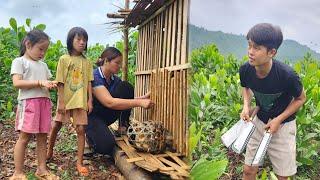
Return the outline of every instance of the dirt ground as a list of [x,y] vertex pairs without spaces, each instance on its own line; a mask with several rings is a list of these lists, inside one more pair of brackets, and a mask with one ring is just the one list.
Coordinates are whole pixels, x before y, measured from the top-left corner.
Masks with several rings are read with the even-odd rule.
[[[72,127],[65,125],[61,130],[57,139],[54,154],[54,158],[51,162],[47,164],[48,168],[62,179],[67,179],[65,180],[74,179],[112,179],[110,180],[125,179],[120,172],[114,164],[114,160],[110,157],[101,155],[95,155],[83,162],[89,167],[90,171],[90,175],[87,177],[81,177],[76,170],[75,166],[76,160],[76,135]],[[0,122],[0,160],[1,158],[0,167],[0,179],[7,179],[12,175],[14,171],[13,154],[14,146],[18,137],[18,133],[14,131],[14,120],[9,120],[4,122]],[[36,145],[35,138],[32,138],[30,142],[26,151],[25,166],[25,172],[30,180],[36,179],[34,175],[36,168],[37,164],[36,159]]]

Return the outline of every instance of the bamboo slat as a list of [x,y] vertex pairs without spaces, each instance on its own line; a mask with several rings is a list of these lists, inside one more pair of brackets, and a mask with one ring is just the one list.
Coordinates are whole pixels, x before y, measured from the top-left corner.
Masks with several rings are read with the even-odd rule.
[[175,49],[176,45],[176,41],[177,35],[176,37],[177,28],[176,30],[177,18],[176,20],[177,16],[177,10],[176,12],[177,6],[177,2],[179,1],[175,1],[172,6],[172,11],[173,15],[171,16],[173,16],[172,23],[172,38],[171,36],[172,41],[170,50],[171,50],[170,66],[172,66],[176,65],[176,58],[175,60],[176,50],[175,52],[176,48]]
[[[156,11],[157,15],[153,15],[151,19],[139,26],[139,31],[135,78],[135,96],[142,96],[151,90],[151,100],[156,103],[154,107],[148,110],[141,108],[134,108],[134,118],[139,121],[151,120],[161,122],[166,129],[173,135],[173,146],[176,151],[184,155],[188,155],[188,145],[187,141],[188,137],[187,107],[188,101],[188,94],[187,73],[190,66],[187,59],[187,36],[188,10],[189,0],[171,0],[162,11]],[[141,161],[140,157],[129,161]]]
[[168,20],[168,28],[167,26],[168,31],[167,46],[167,53],[166,62],[166,66],[170,66],[171,49],[171,42],[172,38],[171,40],[172,34],[172,11],[173,7],[171,5],[168,10],[169,11]]
[[187,35],[188,31],[187,29],[188,25],[189,9],[189,0],[183,0],[183,31],[182,38],[181,59],[181,64],[188,62],[187,59]]
[[178,22],[177,33],[177,48],[176,55],[177,65],[180,65],[181,63],[181,47],[182,39],[181,35],[183,25],[182,27],[182,25],[183,13],[182,15],[183,11],[183,1],[178,1],[178,12],[177,19],[178,17],[177,24]]

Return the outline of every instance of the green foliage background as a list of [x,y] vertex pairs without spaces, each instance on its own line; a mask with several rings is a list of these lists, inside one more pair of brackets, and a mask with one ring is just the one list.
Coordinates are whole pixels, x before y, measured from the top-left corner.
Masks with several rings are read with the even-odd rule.
[[[242,172],[243,158],[240,157],[240,161],[234,164],[235,157],[228,155],[230,152],[222,144],[220,139],[222,134],[234,124],[239,119],[239,115],[242,109],[241,89],[238,71],[240,66],[248,59],[245,58],[240,60],[231,55],[226,57],[222,56],[214,44],[210,44],[202,47],[191,52],[190,57],[192,65],[192,71],[190,81],[191,93],[189,111],[189,119],[191,125],[189,130],[190,157],[193,167],[191,171],[192,178],[196,179],[215,179],[221,176],[238,179],[242,177]],[[316,165],[320,163],[320,101],[320,82],[320,64],[318,60],[312,58],[310,54],[306,54],[304,58],[297,60],[295,64],[290,64],[300,76],[307,95],[307,101],[297,114],[297,143],[298,179],[315,179],[319,176],[320,168]],[[274,176],[269,163],[264,167],[260,174],[259,179],[265,179],[270,178]],[[217,167],[218,171],[212,172],[212,169],[202,168],[208,166]],[[201,178],[197,176],[202,173]],[[230,172],[231,169],[236,171]]]
[[[23,25],[18,25],[15,19],[11,18],[9,21],[11,27],[0,27],[0,87],[1,91],[0,96],[0,121],[8,120],[13,118],[14,114],[14,108],[16,104],[16,99],[18,94],[16,89],[13,87],[11,78],[10,74],[11,64],[12,60],[19,56],[19,49],[21,41],[28,31],[34,28],[42,30],[45,30],[46,26],[45,24],[40,24],[33,26],[31,24],[31,19],[26,19],[25,24]],[[57,63],[60,57],[67,52],[66,48],[59,39],[57,42],[51,42],[44,59],[52,73],[55,77]],[[129,38],[130,46],[129,50],[128,81],[134,85],[134,78],[135,56],[137,36],[138,36],[137,32],[132,32]],[[88,47],[88,49],[85,55],[94,64],[100,55],[103,51],[108,45],[95,44]],[[120,40],[114,44],[118,49],[123,50],[122,40]],[[51,91],[51,97],[54,105],[56,101],[56,91]],[[121,73],[118,75],[121,76]]]

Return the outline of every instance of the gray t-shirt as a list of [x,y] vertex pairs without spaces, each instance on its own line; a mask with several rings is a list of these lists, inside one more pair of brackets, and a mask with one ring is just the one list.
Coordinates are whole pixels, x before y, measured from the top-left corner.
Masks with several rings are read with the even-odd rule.
[[[28,59],[27,58],[22,56],[17,58],[13,60],[11,68],[11,75],[18,74],[22,75],[22,79],[25,80],[46,80],[51,79],[52,75],[46,63],[45,63],[41,60],[36,61]],[[47,88],[43,88],[37,87],[38,88],[24,89],[19,89],[18,101],[19,100],[20,100],[39,97],[46,97],[50,98],[50,96],[49,92]]]

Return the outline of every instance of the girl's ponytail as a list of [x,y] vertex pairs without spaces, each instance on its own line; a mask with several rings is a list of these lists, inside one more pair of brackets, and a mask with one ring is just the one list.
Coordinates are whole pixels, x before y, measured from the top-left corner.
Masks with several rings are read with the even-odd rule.
[[26,41],[26,37],[22,39],[20,46],[20,57],[24,55],[26,51],[26,47],[25,43]]

